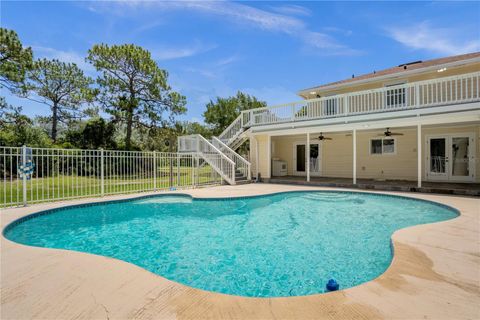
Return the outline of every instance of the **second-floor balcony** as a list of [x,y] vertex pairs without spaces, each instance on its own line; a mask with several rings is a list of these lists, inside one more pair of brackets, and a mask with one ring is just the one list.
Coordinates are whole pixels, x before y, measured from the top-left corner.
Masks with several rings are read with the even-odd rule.
[[306,100],[275,106],[244,111],[236,124],[232,122],[232,130],[235,126],[248,127],[321,119],[343,117],[405,110],[409,110],[476,102],[480,101],[480,71],[463,75],[439,78],[425,81],[415,82],[363,91],[359,91],[314,99]]

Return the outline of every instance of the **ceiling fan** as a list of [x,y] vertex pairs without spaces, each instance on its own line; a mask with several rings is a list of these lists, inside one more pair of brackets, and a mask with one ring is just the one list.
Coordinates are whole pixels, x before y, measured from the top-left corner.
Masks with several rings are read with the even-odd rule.
[[332,138],[326,137],[324,136],[322,132],[321,132],[319,137],[317,138],[321,141],[326,140],[332,140]]
[[[399,133],[391,132],[389,128],[386,128],[386,131],[381,134],[377,135],[379,137],[384,137],[397,136],[401,136],[405,135],[403,133]],[[346,136],[352,136],[352,134],[351,133],[347,133]]]
[[386,130],[383,134],[377,135],[379,136],[383,136],[387,137],[394,136],[403,136],[403,133],[399,133],[391,132],[389,128],[386,128]]

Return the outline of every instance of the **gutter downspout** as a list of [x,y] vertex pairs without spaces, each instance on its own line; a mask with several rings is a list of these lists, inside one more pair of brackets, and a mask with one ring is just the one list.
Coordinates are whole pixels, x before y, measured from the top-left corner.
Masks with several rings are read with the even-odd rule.
[[255,141],[255,172],[256,182],[258,182],[259,176],[259,156],[258,142],[257,138],[253,135],[252,135],[249,137]]

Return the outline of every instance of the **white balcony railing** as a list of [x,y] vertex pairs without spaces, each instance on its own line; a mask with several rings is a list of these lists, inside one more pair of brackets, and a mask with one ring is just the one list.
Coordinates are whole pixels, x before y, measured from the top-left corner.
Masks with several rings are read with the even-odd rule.
[[228,138],[233,137],[239,132],[238,125],[241,124],[243,128],[253,126],[337,117],[412,109],[480,101],[480,72],[476,72],[457,76],[447,77],[430,80],[380,88],[366,91],[361,91],[315,99],[306,100],[270,107],[248,110],[243,112],[225,133]]

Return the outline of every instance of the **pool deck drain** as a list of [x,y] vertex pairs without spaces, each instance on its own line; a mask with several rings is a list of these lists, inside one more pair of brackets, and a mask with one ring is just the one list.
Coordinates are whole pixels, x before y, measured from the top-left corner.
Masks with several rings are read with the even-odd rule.
[[[248,298],[214,293],[188,287],[165,279],[134,265],[114,259],[90,254],[63,250],[29,247],[14,243],[1,236],[1,296],[0,319],[74,319],[290,319],[349,318],[366,319],[480,319],[480,198],[394,192],[377,192],[401,195],[434,201],[455,207],[462,212],[457,219],[424,225],[419,225],[396,231],[393,236],[395,254],[391,267],[378,278],[353,288],[329,293],[300,297],[274,298]],[[334,188],[265,184],[251,184],[238,186],[226,186],[180,191],[196,197],[226,197],[254,195],[297,190],[330,190]],[[31,207],[2,210],[0,214],[2,229],[10,222],[31,213],[67,205],[101,201],[97,198],[36,205]],[[141,196],[137,195],[105,197],[104,200],[131,198]]]

